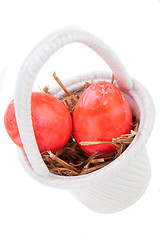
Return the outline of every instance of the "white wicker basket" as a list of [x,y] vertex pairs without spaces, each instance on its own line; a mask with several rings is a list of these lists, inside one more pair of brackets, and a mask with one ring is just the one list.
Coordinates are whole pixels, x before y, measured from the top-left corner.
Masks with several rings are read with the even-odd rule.
[[[77,198],[89,208],[95,211],[105,213],[109,213],[121,210],[127,207],[133,203],[143,194],[147,187],[150,179],[150,166],[145,146],[147,140],[153,127],[154,119],[154,106],[151,98],[147,91],[141,84],[130,77],[120,60],[112,50],[103,42],[96,37],[86,32],[79,29],[64,29],[53,34],[42,41],[29,55],[21,67],[16,86],[15,97],[15,107],[18,127],[25,151],[19,150],[19,156],[24,167],[32,177],[44,184],[60,188],[69,189],[73,194]],[[79,42],[84,44],[96,51],[106,62],[109,65],[115,76],[119,87],[123,91],[129,102],[133,113],[139,116],[140,122],[138,134],[128,148],[114,161],[103,168],[89,174],[71,177],[60,176],[49,173],[48,169],[42,159],[36,143],[31,120],[31,110],[30,101],[33,84],[37,74],[45,62],[60,48],[72,42]],[[65,81],[66,87],[71,91],[76,89],[83,85],[85,80],[91,80],[91,74],[85,74]],[[106,79],[106,76],[111,79],[111,73],[96,72],[94,77],[95,81]],[[62,93],[59,87],[54,86],[53,95],[58,97]],[[26,160],[28,157],[30,164]]]

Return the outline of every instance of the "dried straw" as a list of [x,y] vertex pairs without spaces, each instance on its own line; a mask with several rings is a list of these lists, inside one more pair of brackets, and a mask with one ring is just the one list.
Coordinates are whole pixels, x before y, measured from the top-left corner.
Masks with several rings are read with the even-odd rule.
[[[132,129],[129,134],[124,134],[117,138],[112,139],[112,141],[84,142],[84,141],[79,144],[83,145],[102,144],[109,143],[114,145],[117,149],[107,152],[100,153],[96,152],[90,156],[83,151],[79,146],[74,137],[73,132],[67,144],[56,152],[54,153],[49,150],[41,153],[42,157],[50,172],[54,174],[65,176],[76,176],[90,173],[99,169],[109,164],[122,154],[130,144],[133,140],[137,133],[138,129],[138,121],[137,117],[133,117],[133,123],[131,123]],[[61,99],[66,105],[70,112],[72,114],[77,101],[79,97],[78,93],[82,90],[85,91],[93,82],[94,74],[91,79],[91,83],[85,82],[84,88],[77,90],[72,94],[67,90],[55,73],[53,75],[55,79],[67,95],[68,96]],[[46,93],[50,94],[47,86],[42,90]],[[104,155],[112,153],[112,156],[107,157],[103,157]],[[112,84],[114,84],[114,75],[112,75]],[[71,101],[71,103],[68,102]]]

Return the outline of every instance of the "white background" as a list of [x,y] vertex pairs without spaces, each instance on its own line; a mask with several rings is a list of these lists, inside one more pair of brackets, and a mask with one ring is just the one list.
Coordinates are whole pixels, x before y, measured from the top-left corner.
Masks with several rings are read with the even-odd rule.
[[[160,77],[160,0],[123,0],[97,1],[83,0],[79,1],[67,0],[39,1],[35,0],[21,1],[0,0],[0,6],[0,90],[0,139],[1,143],[0,174],[1,193],[0,200],[0,238],[4,240],[15,239],[71,239],[116,239],[131,240],[152,239],[156,240],[160,239],[160,231],[159,227],[160,217],[160,175],[159,130],[160,114],[159,110],[160,96],[160,89],[159,85]],[[3,117],[5,109],[14,96],[14,89],[18,70],[24,59],[33,47],[47,35],[58,28],[71,25],[80,27],[96,35],[108,44],[118,55],[126,67],[130,75],[142,83],[149,91],[153,98],[156,109],[156,120],[153,132],[147,144],[148,153],[150,158],[152,169],[152,178],[146,193],[134,205],[120,212],[112,214],[100,214],[93,212],[82,205],[70,195],[68,191],[49,188],[40,184],[27,175],[17,158],[15,146],[9,138],[4,128]],[[101,70],[106,70],[107,66],[97,55],[90,50],[77,44],[73,44],[57,52],[39,74],[36,84],[42,86],[53,83],[52,74],[54,70],[61,79],[88,71]]]

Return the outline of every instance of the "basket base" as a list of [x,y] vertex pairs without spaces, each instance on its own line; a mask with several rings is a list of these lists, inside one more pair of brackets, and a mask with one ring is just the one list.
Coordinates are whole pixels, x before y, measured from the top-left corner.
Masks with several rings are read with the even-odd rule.
[[104,178],[96,184],[88,186],[80,188],[72,190],[71,192],[73,196],[87,207],[92,210],[99,213],[113,213],[124,209],[135,203],[144,193],[150,181],[151,172],[150,164],[147,153],[145,148],[141,152],[136,154],[136,158],[134,160],[130,161],[127,167],[116,175],[107,180]]

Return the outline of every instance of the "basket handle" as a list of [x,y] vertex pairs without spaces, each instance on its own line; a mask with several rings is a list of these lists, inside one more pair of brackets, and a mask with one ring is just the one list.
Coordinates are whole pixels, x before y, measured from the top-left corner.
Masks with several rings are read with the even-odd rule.
[[31,94],[34,81],[39,71],[44,64],[57,50],[66,45],[70,43],[77,42],[83,43],[92,49],[100,55],[106,62],[109,65],[115,76],[119,86],[123,91],[131,90],[133,86],[133,83],[131,79],[123,65],[115,53],[102,41],[93,35],[82,30],[78,29],[64,29],[53,34],[46,38],[35,48],[32,51],[24,62],[20,70],[17,81],[16,85],[15,96],[15,109],[16,115],[20,136],[21,137],[25,152],[35,173],[44,176],[48,175],[49,173],[48,169],[45,164],[41,156],[36,142],[32,124],[31,115],[31,107],[30,103],[31,99]]

